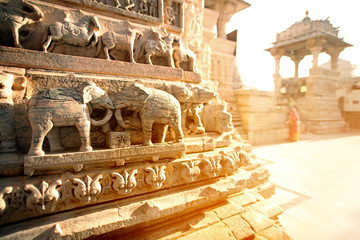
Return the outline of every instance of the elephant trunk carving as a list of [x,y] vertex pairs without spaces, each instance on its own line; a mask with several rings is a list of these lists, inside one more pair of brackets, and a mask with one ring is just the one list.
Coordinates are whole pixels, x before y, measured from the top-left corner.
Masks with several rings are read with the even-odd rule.
[[97,126],[101,126],[105,124],[109,121],[113,114],[112,110],[109,107],[106,112],[106,114],[104,118],[100,120],[95,120],[91,118],[90,119],[92,125]]
[[121,110],[121,108],[117,108],[119,109],[116,109],[114,115],[116,119],[118,124],[123,128],[125,129],[129,128],[129,124],[125,123],[122,117]]

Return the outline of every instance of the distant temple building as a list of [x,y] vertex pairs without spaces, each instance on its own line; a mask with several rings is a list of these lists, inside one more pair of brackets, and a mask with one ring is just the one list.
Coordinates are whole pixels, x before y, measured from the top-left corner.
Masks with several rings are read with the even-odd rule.
[[[328,19],[324,20],[311,20],[307,13],[306,17],[301,21],[294,24],[284,31],[277,34],[276,40],[271,48],[267,49],[275,59],[275,69],[274,78],[276,103],[281,104],[291,101],[295,103],[301,115],[307,130],[314,133],[326,133],[343,131],[345,128],[345,122],[341,115],[336,96],[336,86],[340,76],[337,65],[339,54],[347,47],[353,46],[338,37],[338,29],[331,24]],[[279,75],[280,63],[280,58],[287,55],[295,63],[294,77],[289,79],[284,79]],[[310,76],[306,78],[298,78],[298,69],[300,61],[307,55],[313,55],[313,65],[310,71]],[[329,54],[331,58],[330,69],[326,69],[318,65],[318,55],[323,52]]]

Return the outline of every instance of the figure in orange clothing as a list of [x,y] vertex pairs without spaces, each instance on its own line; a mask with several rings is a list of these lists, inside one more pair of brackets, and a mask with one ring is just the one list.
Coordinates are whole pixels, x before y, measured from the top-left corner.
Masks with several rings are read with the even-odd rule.
[[300,120],[300,116],[295,107],[291,107],[290,110],[289,122],[290,126],[289,136],[289,140],[294,141],[299,141],[301,137],[300,130],[300,125],[301,121]]

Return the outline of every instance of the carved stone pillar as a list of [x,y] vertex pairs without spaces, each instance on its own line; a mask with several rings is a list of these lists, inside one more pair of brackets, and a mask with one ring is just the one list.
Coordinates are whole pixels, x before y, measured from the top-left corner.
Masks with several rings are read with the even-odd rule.
[[293,61],[295,66],[294,77],[296,80],[298,77],[298,70],[300,61],[304,58],[304,56],[300,56],[295,54],[290,57],[292,61]]
[[324,47],[318,46],[316,47],[312,47],[310,50],[313,56],[313,62],[312,60],[313,66],[313,68],[317,68],[318,66],[318,57],[321,52],[322,52],[323,48]]
[[224,13],[225,12],[220,12],[220,13],[217,24],[217,30],[218,38],[221,38],[226,39],[226,26],[227,22],[229,22],[231,18],[232,14]]
[[336,48],[332,48],[326,51],[326,53],[330,55],[331,57],[331,70],[332,70],[336,71],[337,69],[338,58],[340,53],[344,50],[344,47],[340,47]]
[[275,73],[273,74],[280,75],[279,73],[280,69],[280,60],[282,56],[283,55],[278,55],[278,54],[274,56],[275,62]]
[[275,73],[273,74],[274,82],[274,96],[275,104],[278,102],[280,94],[281,81],[280,70],[280,60],[284,53],[284,51],[283,49],[273,48],[270,51],[271,55],[274,57],[275,61]]

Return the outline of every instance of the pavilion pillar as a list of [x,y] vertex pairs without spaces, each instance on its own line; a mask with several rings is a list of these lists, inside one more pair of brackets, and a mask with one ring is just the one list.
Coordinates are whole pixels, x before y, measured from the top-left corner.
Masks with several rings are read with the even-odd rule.
[[280,66],[280,62],[282,55],[278,54],[276,55],[274,55],[275,63],[275,73],[273,74],[274,80],[274,95],[275,101],[277,104],[280,96],[281,83]]
[[218,3],[216,6],[217,9],[220,14],[219,15],[217,23],[217,30],[218,38],[226,39],[226,24],[228,23],[235,12],[236,8],[236,3],[235,5],[234,1],[226,1],[222,3]]
[[321,52],[322,52],[323,48],[324,47],[318,46],[317,47],[313,47],[310,49],[312,56],[313,54],[313,59],[312,64],[313,62],[313,68],[317,68],[318,66],[318,57]]
[[292,61],[293,61],[295,66],[294,77],[296,80],[298,77],[298,73],[299,65],[300,61],[304,58],[304,56],[300,56],[295,54],[293,55],[290,56],[290,57]]
[[344,50],[344,47],[336,47],[338,48],[333,48],[328,50],[328,51],[325,52],[330,55],[331,59],[331,70],[337,71],[337,66],[339,54]]

